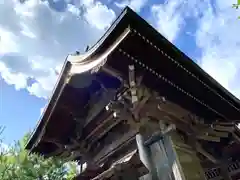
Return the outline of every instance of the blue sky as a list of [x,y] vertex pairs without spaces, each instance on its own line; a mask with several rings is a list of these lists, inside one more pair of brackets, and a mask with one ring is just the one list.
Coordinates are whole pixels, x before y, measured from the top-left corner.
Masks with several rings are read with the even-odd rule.
[[34,128],[46,103],[56,81],[56,71],[60,70],[66,55],[77,50],[83,51],[87,45],[91,45],[101,36],[117,15],[126,5],[130,6],[151,24],[161,33],[189,56],[195,60],[200,66],[230,91],[238,97],[240,97],[240,38],[239,34],[240,22],[237,18],[240,13],[231,7],[235,0],[230,0],[226,1],[220,0],[162,0],[158,1],[150,0],[120,0],[116,1],[110,0],[20,0],[0,0],[0,125],[5,126],[4,136],[4,143],[8,144],[21,138],[25,133]]

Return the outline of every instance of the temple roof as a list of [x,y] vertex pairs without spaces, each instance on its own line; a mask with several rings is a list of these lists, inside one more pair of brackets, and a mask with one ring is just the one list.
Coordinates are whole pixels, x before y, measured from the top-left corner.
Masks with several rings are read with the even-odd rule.
[[[125,83],[128,78],[128,66],[134,64],[136,68],[136,74],[144,74],[143,81],[145,86],[156,91],[170,101],[191,112],[202,118],[210,124],[218,120],[229,122],[234,121],[240,117],[240,101],[224,88],[203,70],[192,60],[183,53],[138,15],[127,7],[122,12],[96,44],[83,54],[79,54],[69,55],[66,59],[63,67],[50,99],[26,147],[26,149],[46,155],[51,156],[53,152],[57,156],[57,150],[67,148],[66,144],[73,143],[72,137],[77,137],[83,140],[86,136],[89,141],[96,143],[97,136],[89,139],[91,132],[98,131],[93,128],[100,126],[102,122],[109,118],[110,114],[104,109],[109,102],[114,99],[116,95],[124,91]],[[125,125],[121,125],[121,133],[113,137],[104,139],[104,143],[109,144],[115,138],[119,138],[121,134],[127,133],[126,138],[122,142],[132,138],[136,132],[130,131]],[[106,130],[110,125],[105,126]]]

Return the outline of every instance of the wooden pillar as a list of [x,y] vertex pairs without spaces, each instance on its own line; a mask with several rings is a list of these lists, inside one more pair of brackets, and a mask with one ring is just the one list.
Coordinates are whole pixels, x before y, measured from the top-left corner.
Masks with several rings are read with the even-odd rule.
[[157,142],[156,142],[150,146],[151,157],[153,161],[154,166],[156,170],[157,175],[159,180],[174,180],[172,174],[172,169],[169,163],[169,158],[167,155],[167,153],[162,139],[161,139]]
[[196,154],[196,152],[190,147],[192,146],[186,145],[184,141],[176,131],[171,132],[171,133],[164,137],[163,142],[164,140],[164,144],[169,161],[169,167],[171,167],[174,179],[179,180],[206,180],[203,169],[200,163],[200,161]]
[[156,170],[154,166],[153,159],[152,161],[152,156],[150,150],[150,148],[145,146],[144,143],[144,139],[142,135],[141,134],[137,134],[136,136],[136,140],[139,154],[139,157],[142,162],[149,171],[149,176],[146,178],[150,180],[155,180],[159,179],[157,177]]
[[206,180],[204,172],[199,159],[197,156],[195,151],[181,139],[180,135],[175,130],[171,132],[164,135],[152,144],[144,145],[143,138],[139,135],[136,137],[141,161],[143,162],[145,166],[149,169],[150,173],[148,179],[171,180]]

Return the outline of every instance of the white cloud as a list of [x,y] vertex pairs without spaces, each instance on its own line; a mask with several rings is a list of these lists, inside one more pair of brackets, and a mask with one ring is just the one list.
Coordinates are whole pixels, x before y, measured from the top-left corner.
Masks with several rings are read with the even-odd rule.
[[140,12],[143,7],[147,4],[148,0],[123,0],[119,2],[115,2],[115,5],[120,8],[124,8],[124,7],[128,6],[134,10],[134,11],[139,12]]
[[187,24],[186,19],[189,18],[195,18],[199,16],[204,10],[209,8],[208,7],[210,2],[207,0],[193,0],[189,1],[185,0],[165,0],[164,3],[160,4],[154,4],[151,8],[151,16],[153,24],[159,32],[165,36],[169,41],[173,42],[180,35],[182,28]]
[[173,42],[177,37],[181,36],[181,33],[186,33],[188,32],[183,32],[184,26],[188,26],[189,17],[199,24],[193,37],[196,38],[197,47],[202,51],[202,55],[198,60],[199,65],[221,84],[239,98],[240,98],[240,50],[240,35],[239,37],[240,22],[237,18],[240,12],[232,8],[232,4],[235,3],[235,0],[227,1],[218,0],[212,1],[208,1],[204,0],[200,1],[195,0],[191,1],[181,0],[166,0],[165,3],[153,5],[151,9],[153,22],[156,28],[168,39]]
[[[113,10],[109,10],[106,6],[99,2],[95,2],[95,5],[92,1],[92,3],[90,3],[86,6],[87,8],[86,14],[85,15],[86,19],[90,24],[94,25],[99,29],[103,30],[110,25],[110,23],[114,18],[115,20],[115,14]],[[95,23],[96,21],[98,22],[97,24]]]
[[56,81],[56,69],[58,72],[65,58],[68,54],[80,49],[81,50],[85,49],[85,46],[89,44],[93,44],[103,32],[103,31],[115,17],[115,13],[104,5],[98,1],[86,0],[80,2],[83,3],[76,6],[68,4],[64,12],[57,12],[50,8],[47,1],[35,0],[29,0],[22,4],[17,1],[19,0],[1,0],[0,5],[0,73],[4,80],[9,84],[15,85],[15,89],[20,89],[25,88],[32,94],[38,97],[47,97],[53,88]]
[[[17,0],[0,0],[0,71],[1,75],[7,83],[15,85],[16,89],[26,88],[31,94],[41,97],[47,97],[52,89],[56,80],[56,69],[59,70],[67,54],[79,49],[83,50],[87,44],[91,44],[99,38],[99,37],[115,17],[115,13],[105,5],[99,1],[89,0],[82,0],[76,1],[77,5],[72,5],[68,4],[64,12],[60,13],[49,8],[47,1],[34,0],[30,0],[23,4],[17,3]],[[199,25],[195,36],[197,45],[202,51],[202,55],[199,59],[199,64],[225,87],[230,90],[240,98],[240,83],[238,82],[240,77],[240,50],[240,37],[238,31],[240,28],[240,21],[236,19],[238,15],[236,10],[231,8],[232,3],[236,0],[228,1],[216,0],[214,6],[207,0],[203,0],[199,1],[195,0],[190,1],[182,0],[167,0],[162,4],[156,4],[151,7],[150,16],[155,27],[172,42],[182,33],[184,26],[188,25],[187,18],[193,18]],[[128,5],[138,12],[149,1],[145,0],[124,0],[115,4],[120,7]]]
[[14,41],[15,37],[13,33],[5,31],[4,30],[0,28],[0,55],[3,55],[1,54],[11,51],[9,52],[13,52],[17,51],[18,47],[18,46]]
[[226,88],[236,95],[240,99],[240,53],[240,35],[239,37],[240,21],[236,18],[239,16],[239,12],[231,7],[234,1],[226,1],[217,0],[215,6],[210,7],[205,11],[204,15],[200,20],[198,29],[196,35],[196,39],[197,45],[203,50],[203,54],[200,60],[200,64],[206,71]]
[[171,42],[175,40],[175,39],[178,35],[183,24],[183,18],[182,14],[177,11],[180,5],[181,5],[181,1],[175,1],[171,0],[173,1],[167,1],[167,2],[163,4],[153,5],[151,10],[154,18],[154,21],[159,32],[160,32]]
[[40,109],[40,115],[41,117],[44,112],[46,107],[46,106],[46,105]]

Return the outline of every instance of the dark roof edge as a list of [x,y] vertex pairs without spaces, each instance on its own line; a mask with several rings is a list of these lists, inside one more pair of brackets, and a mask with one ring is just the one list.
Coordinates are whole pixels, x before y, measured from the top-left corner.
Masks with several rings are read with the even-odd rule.
[[145,26],[154,34],[152,35],[160,39],[161,39],[162,42],[166,44],[166,46],[168,46],[172,48],[180,57],[187,60],[186,62],[190,64],[197,70],[199,74],[201,74],[207,78],[212,84],[212,85],[217,87],[215,89],[217,88],[228,96],[232,101],[240,106],[240,99],[239,99],[235,96],[228,90],[225,88],[217,81],[205,71],[203,70],[201,66],[200,66],[184,53],[179,49],[172,43],[168,40],[153,27],[144,19],[141,16],[137,15],[136,14],[133,10],[126,6],[125,11],[129,13],[129,17],[130,16],[135,20],[142,23]]
[[[79,57],[77,61],[73,61],[69,60],[72,64],[78,63],[82,64],[83,63],[95,55],[96,55],[96,51],[100,50],[103,45],[104,47],[104,42],[107,41],[108,38],[110,34],[114,31],[116,26],[120,23],[124,16],[125,17],[130,13],[128,12],[133,11],[128,7],[126,7],[117,17],[111,24],[111,25],[105,32],[98,40],[95,44],[90,47],[87,52],[84,53],[77,56]],[[126,29],[125,27],[122,29]],[[119,33],[120,34],[123,32]]]
[[128,7],[124,8],[124,9],[111,24],[111,25],[100,38],[94,45],[89,48],[89,50],[84,54],[88,54],[86,53],[97,50],[103,43],[109,35],[114,29],[124,16],[130,11],[133,11]]
[[[52,92],[52,95],[49,100],[46,107],[43,112],[41,117],[32,133],[25,147],[26,149],[31,150],[35,147],[34,146],[39,142],[37,142],[41,137],[43,134],[46,125],[57,103],[60,96],[61,96],[62,90],[65,84],[65,80],[67,76],[69,73],[71,66],[71,62],[67,61],[68,57],[67,57],[63,66],[62,70],[60,74],[57,82]],[[128,11],[133,11],[128,7],[126,7],[113,22],[106,32],[103,35],[88,51],[81,55],[84,56],[88,59],[103,43],[107,38],[110,33],[111,33],[122,18],[126,15]]]
[[[221,85],[213,78],[208,74],[197,64],[180,50],[176,47],[163,36],[140,16],[136,14],[133,10],[128,7],[126,7],[114,21],[108,29],[103,35],[86,53],[81,55],[84,56],[88,59],[98,50],[103,46],[105,41],[114,29],[124,17],[131,21],[137,21],[137,24],[145,26],[149,30],[150,30],[152,35],[160,39],[167,46],[172,48],[172,50],[176,52],[182,58],[187,60],[187,63],[189,63],[197,70],[199,74],[201,74],[207,78],[212,84],[214,86],[217,88],[228,96],[235,103],[240,105],[240,101],[230,92]],[[44,129],[57,103],[60,96],[61,96],[62,90],[65,84],[65,80],[68,74],[71,67],[71,62],[67,61],[66,57],[65,63],[59,76],[59,78],[56,84],[51,97],[43,113],[26,146],[26,149],[31,149],[34,147],[44,131]],[[81,59],[84,60],[86,59]]]
[[70,62],[69,62],[65,60],[65,62],[59,75],[59,77],[52,92],[53,92],[51,97],[50,97],[46,107],[45,108],[35,128],[31,134],[31,135],[25,147],[26,149],[30,150],[36,145],[43,134],[45,127],[51,115],[55,108],[59,98],[61,96],[63,88],[65,85],[66,79],[68,75],[69,69],[70,71],[71,66]]

